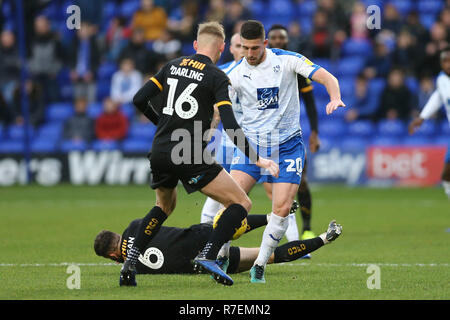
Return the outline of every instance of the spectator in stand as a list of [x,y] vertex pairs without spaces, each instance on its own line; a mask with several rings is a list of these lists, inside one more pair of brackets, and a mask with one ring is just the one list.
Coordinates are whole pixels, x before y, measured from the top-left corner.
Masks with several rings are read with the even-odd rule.
[[106,32],[105,39],[106,48],[108,52],[108,59],[116,62],[119,58],[120,53],[127,44],[127,40],[131,35],[131,29],[127,27],[127,23],[126,18],[120,16],[111,18],[109,26]]
[[312,56],[319,58],[330,58],[332,49],[333,41],[333,33],[327,19],[328,15],[323,11],[319,10],[315,12],[313,20],[313,29],[311,33],[312,47]]
[[[449,37],[450,35],[450,7],[445,7],[441,12],[439,16],[439,21],[443,24],[446,29],[447,37]],[[449,40],[448,38],[447,40]]]
[[122,104],[131,103],[136,92],[142,87],[143,81],[142,74],[138,71],[135,68],[133,60],[130,58],[123,58],[120,63],[120,69],[113,74],[111,84],[111,98],[114,102],[118,104]]
[[435,89],[434,82],[433,78],[428,75],[425,75],[420,78],[418,97],[418,102],[416,110],[418,115],[430,98]]
[[160,55],[163,56],[166,61],[168,61],[180,56],[181,56],[181,52],[182,46],[181,41],[175,38],[173,34],[169,30],[165,30],[159,39],[153,43],[153,50]]
[[123,60],[125,58],[131,58],[135,64],[135,68],[145,76],[156,73],[159,69],[164,60],[163,57],[148,49],[146,45],[145,35],[143,29],[137,28],[133,29],[130,41],[125,48],[121,51],[119,60]]
[[369,81],[363,74],[360,74],[356,77],[355,84],[354,101],[351,103],[352,107],[348,109],[345,115],[345,119],[349,122],[352,122],[356,120],[374,120],[374,115],[378,107],[374,98],[370,93],[369,86]]
[[377,112],[377,120],[384,119],[393,120],[398,119],[406,121],[411,118],[411,113],[414,107],[416,99],[414,97],[412,93],[405,84],[405,76],[404,71],[400,68],[394,66],[389,73],[386,87],[382,93],[379,106]]
[[226,4],[224,0],[210,0],[205,15],[205,20],[208,21],[223,21],[226,15]]
[[317,10],[325,13],[327,17],[327,20],[331,28],[335,30],[341,30],[348,33],[349,27],[349,17],[346,12],[342,4],[343,1],[329,0],[319,0]]
[[401,28],[402,28],[403,22],[399,13],[396,7],[391,3],[386,3],[384,6],[383,15],[383,19],[382,23],[383,29],[392,31],[395,35],[399,33]]
[[[25,93],[28,99],[29,117],[29,121],[32,126],[36,127],[42,124],[45,120],[45,114],[46,102],[44,97],[43,86],[42,84],[36,81],[30,79],[25,82]],[[20,125],[24,124],[24,120],[22,110],[21,108],[22,106],[21,102],[22,96],[18,86],[14,93],[14,102],[12,110],[12,115],[13,115],[15,124]]]
[[419,14],[417,11],[414,10],[409,12],[406,18],[406,22],[403,27],[409,31],[416,38],[417,42],[421,49],[423,49],[425,45],[429,40],[429,34],[426,28],[421,24]]
[[370,57],[367,61],[363,71],[365,77],[369,79],[380,77],[386,77],[391,67],[391,58],[388,50],[386,46],[383,42],[376,42],[374,50],[374,55]]
[[368,39],[369,33],[368,34],[367,21],[368,17],[366,12],[366,8],[364,4],[360,1],[356,1],[353,6],[352,12],[350,18],[350,34],[351,38],[356,39]]
[[15,36],[13,32],[9,30],[5,30],[1,32],[0,41],[0,94],[3,98],[6,104],[9,106],[13,103],[14,92],[19,83],[20,79],[20,61],[17,49],[16,44]]
[[44,98],[46,103],[49,103],[59,101],[59,87],[57,77],[63,66],[65,56],[63,47],[56,34],[52,32],[50,22],[45,16],[37,16],[34,22],[35,28],[35,34],[31,41],[30,48],[30,55],[28,63],[28,67],[30,74],[34,81],[38,82],[44,90]]
[[134,13],[132,20],[132,28],[139,28],[143,29],[145,33],[145,37],[146,41],[153,41],[157,39],[161,36],[162,31],[167,27],[167,15],[165,11],[162,7],[155,6],[153,0],[141,0],[141,6],[139,10]]
[[226,14],[223,20],[223,23],[226,35],[226,39],[231,39],[235,26],[238,22],[251,19],[251,13],[244,5],[241,1],[237,0],[231,0],[226,6]]
[[169,18],[168,23],[168,29],[174,36],[182,42],[192,43],[196,38],[196,27],[200,22],[199,3],[195,0],[183,0],[180,7],[173,11]]
[[74,98],[86,97],[89,104],[90,103],[96,100],[96,76],[100,61],[101,56],[96,37],[96,28],[87,22],[83,22],[80,29],[79,29],[70,49],[70,76],[74,89]]
[[399,32],[397,37],[396,46],[392,53],[392,62],[394,65],[402,67],[404,70],[408,70],[411,75],[416,75],[419,71],[418,69],[420,64],[421,58],[421,51],[417,45],[415,37],[406,29]]
[[75,100],[74,107],[75,111],[74,115],[67,119],[64,124],[63,133],[63,140],[69,140],[75,142],[84,142],[88,143],[93,139],[95,135],[94,128],[94,121],[88,116],[86,112],[88,103],[86,98],[80,97]]
[[104,99],[103,104],[104,109],[102,114],[96,119],[95,126],[95,131],[97,139],[104,140],[121,140],[126,137],[128,129],[128,120],[125,115],[121,112],[119,108],[119,104],[115,103],[111,98],[108,97]]
[[0,91],[0,125],[8,125],[11,123],[12,119],[11,111],[5,100],[4,100],[3,96]]
[[296,21],[294,21],[289,24],[288,28],[289,40],[288,46],[288,50],[300,53],[305,56],[308,57],[312,56],[310,47],[309,36],[302,33],[301,25]]
[[440,22],[435,22],[430,31],[430,41],[426,44],[425,49],[425,55],[420,67],[421,70],[425,70],[430,71],[432,75],[437,75],[441,71],[440,60],[439,56],[441,51],[449,45],[448,36],[445,26]]

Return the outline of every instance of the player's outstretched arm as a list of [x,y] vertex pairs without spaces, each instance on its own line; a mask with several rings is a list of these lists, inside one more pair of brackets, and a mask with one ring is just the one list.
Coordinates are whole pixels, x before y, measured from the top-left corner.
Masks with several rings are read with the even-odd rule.
[[424,121],[432,117],[438,110],[441,106],[442,106],[443,102],[439,93],[436,89],[431,96],[422,110],[419,116],[414,119],[408,126],[408,130],[411,135],[421,126]]
[[326,107],[326,113],[329,114],[333,113],[338,107],[345,107],[345,105],[341,99],[340,89],[338,80],[333,75],[323,68],[319,68],[312,76],[312,80],[317,82],[325,86],[330,97],[330,101]]

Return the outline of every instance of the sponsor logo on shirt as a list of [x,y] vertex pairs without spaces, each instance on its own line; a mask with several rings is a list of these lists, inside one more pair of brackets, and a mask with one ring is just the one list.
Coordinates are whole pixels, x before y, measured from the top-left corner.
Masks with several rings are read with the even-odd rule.
[[277,87],[272,87],[270,88],[257,88],[257,98],[258,110],[273,109],[275,109],[279,107],[278,103],[279,99],[279,88]]

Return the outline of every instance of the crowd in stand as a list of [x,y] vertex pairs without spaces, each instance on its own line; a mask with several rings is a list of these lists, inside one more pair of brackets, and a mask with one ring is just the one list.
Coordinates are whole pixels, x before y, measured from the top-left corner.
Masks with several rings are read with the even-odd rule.
[[[439,51],[450,44],[450,0],[392,0],[388,1],[308,0],[127,0],[81,0],[65,1],[25,0],[27,63],[28,78],[23,89],[29,101],[31,125],[36,128],[49,123],[48,107],[62,102],[70,104],[74,112],[64,119],[62,139],[92,141],[97,139],[122,141],[127,138],[131,127],[136,124],[149,124],[143,116],[124,108],[132,102],[132,97],[145,81],[167,61],[183,54],[191,54],[197,23],[207,20],[217,20],[224,24],[228,40],[238,30],[242,21],[249,19],[260,19],[268,29],[272,23],[284,23],[289,30],[290,41],[288,49],[302,54],[336,74],[341,83],[344,102],[350,107],[341,113],[343,121],[350,122],[365,120],[376,122],[386,119],[408,121],[422,108],[434,89],[434,80],[440,70]],[[20,79],[21,69],[14,1],[3,0],[0,21],[0,129],[23,125],[24,119],[21,108]],[[82,23],[79,30],[68,30],[65,21],[67,17],[65,9],[69,3],[80,6]],[[369,4],[379,5],[381,9],[381,29],[368,29],[367,22],[369,14],[366,9]],[[324,97],[319,88],[316,93],[318,109],[325,107]],[[94,105],[103,107],[94,116],[87,111]],[[229,61],[233,58],[226,49],[220,63]]]

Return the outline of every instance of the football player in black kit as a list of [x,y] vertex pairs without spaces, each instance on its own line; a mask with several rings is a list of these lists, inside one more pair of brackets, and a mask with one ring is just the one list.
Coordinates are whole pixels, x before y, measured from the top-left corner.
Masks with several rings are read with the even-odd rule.
[[[218,221],[217,226],[210,235],[202,250],[193,261],[194,266],[198,271],[210,273],[218,283],[231,286],[234,282],[220,267],[216,262],[217,254],[224,243],[231,239],[236,227],[240,226],[251,207],[251,202],[247,195],[231,177],[213,158],[206,150],[211,123],[215,107],[219,111],[224,127],[232,140],[256,165],[267,170],[271,175],[278,176],[279,168],[275,162],[258,156],[249,144],[241,129],[235,120],[228,94],[229,78],[215,65],[225,47],[223,26],[216,22],[209,22],[198,25],[197,39],[193,43],[196,54],[171,60],[137,92],[133,100],[134,105],[157,126],[150,157],[150,162],[152,173],[152,187],[156,192],[156,204],[140,222],[133,245],[128,252],[127,257],[121,271],[119,282],[121,286],[136,286],[136,264],[142,251],[157,233],[166,219],[175,210],[176,198],[176,187],[180,179],[188,193],[199,191],[223,204],[226,209]],[[161,93],[164,105],[156,111],[150,103],[150,99]]]
[[[136,265],[137,274],[191,274],[195,272],[191,262],[205,244],[213,231],[213,226],[209,224],[197,224],[186,228],[168,227],[162,226],[160,230],[143,249]],[[94,249],[97,255],[121,263],[127,258],[128,253],[134,242],[143,219],[136,219],[131,222],[122,235],[103,229],[96,237],[94,241]],[[293,261],[335,240],[342,232],[341,226],[333,221],[329,225],[327,231],[317,237],[305,240],[292,241],[277,247],[269,260],[269,263],[279,263]],[[229,258],[225,265],[221,265],[225,272],[232,274],[249,270],[258,255],[259,248],[232,247],[229,252]],[[259,227],[266,225],[271,216],[263,215],[248,215],[246,233]]]
[[[312,153],[315,153],[320,147],[320,141],[318,137],[318,116],[314,96],[312,92],[313,88],[310,80],[298,74],[298,85],[302,100],[303,99],[311,130],[309,141],[309,148]],[[311,229],[312,200],[307,178],[307,159],[305,158],[302,177],[297,194],[297,198],[300,204],[300,208],[303,225],[301,239],[307,239],[315,237],[315,235]],[[268,32],[269,47],[276,48],[287,50],[289,39],[287,29],[282,25],[274,23]],[[266,192],[270,193],[270,188],[265,185]],[[288,236],[288,230],[285,235]]]

